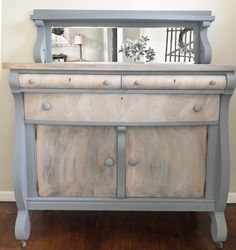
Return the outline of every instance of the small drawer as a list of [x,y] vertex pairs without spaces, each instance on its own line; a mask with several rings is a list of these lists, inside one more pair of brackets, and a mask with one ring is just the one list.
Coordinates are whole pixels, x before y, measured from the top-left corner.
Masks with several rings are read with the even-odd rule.
[[19,84],[21,88],[96,88],[101,89],[106,88],[117,89],[121,87],[121,75],[83,75],[63,74],[19,74]]
[[219,117],[219,95],[174,95],[167,94],[163,95],[151,94],[81,94],[68,93],[64,94],[53,93],[49,94],[39,93],[25,93],[24,104],[25,102],[25,119],[28,120],[78,121],[85,122],[154,122],[177,121],[216,121]]
[[124,75],[123,78],[123,88],[130,89],[224,89],[226,85],[226,77],[221,75],[217,76],[213,75],[212,76],[208,75]]

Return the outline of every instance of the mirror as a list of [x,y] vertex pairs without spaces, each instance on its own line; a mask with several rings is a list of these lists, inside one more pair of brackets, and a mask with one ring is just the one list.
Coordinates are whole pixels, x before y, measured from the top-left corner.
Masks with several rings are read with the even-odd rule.
[[52,61],[55,62],[134,62],[145,62],[162,63],[166,62],[171,63],[194,63],[194,42],[193,29],[191,28],[180,27],[154,28],[121,28],[87,27],[52,27],[51,31],[52,51]]

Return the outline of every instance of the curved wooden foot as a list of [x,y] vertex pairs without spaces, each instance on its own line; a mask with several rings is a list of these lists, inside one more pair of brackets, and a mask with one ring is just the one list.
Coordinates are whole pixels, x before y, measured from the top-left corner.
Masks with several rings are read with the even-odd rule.
[[224,212],[212,212],[214,213],[210,213],[211,221],[211,232],[212,238],[218,247],[219,246],[223,246],[222,242],[226,240],[227,236],[227,228],[225,219]]
[[27,210],[20,211],[20,209],[17,214],[17,217],[15,227],[15,233],[16,239],[21,240],[21,241],[27,243],[24,241],[28,240],[30,233],[31,228],[31,224],[29,214]]

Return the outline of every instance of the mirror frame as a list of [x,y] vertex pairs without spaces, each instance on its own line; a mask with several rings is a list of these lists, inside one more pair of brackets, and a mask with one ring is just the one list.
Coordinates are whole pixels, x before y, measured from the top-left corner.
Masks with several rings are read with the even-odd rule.
[[211,22],[215,20],[215,17],[211,15],[211,11],[152,11],[104,10],[57,10],[35,9],[31,18],[34,21],[37,28],[37,39],[34,48],[34,59],[36,63],[52,63],[51,34],[51,28],[56,27],[122,27],[126,28],[131,27],[141,28],[148,27],[157,27],[161,28],[168,27],[179,28],[177,27],[193,28],[193,40],[194,42],[193,47],[195,59],[195,64],[209,64],[211,61],[212,53],[211,46],[208,39],[207,34],[208,27],[210,27]]

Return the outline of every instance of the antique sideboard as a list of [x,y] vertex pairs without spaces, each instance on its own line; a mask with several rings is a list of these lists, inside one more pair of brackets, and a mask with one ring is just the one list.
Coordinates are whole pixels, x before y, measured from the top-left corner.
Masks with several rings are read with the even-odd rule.
[[229,66],[209,65],[123,64],[111,63],[91,64],[87,63],[69,64],[5,64],[5,68],[10,68],[10,84],[15,101],[16,115],[16,126],[14,160],[14,187],[18,209],[16,224],[16,237],[20,240],[27,240],[30,233],[30,225],[29,210],[130,210],[161,211],[209,211],[211,216],[211,228],[213,240],[219,242],[226,240],[227,231],[224,213],[228,193],[229,183],[228,109],[229,101],[235,87],[234,68]]
[[[229,101],[235,87],[236,79],[234,75],[235,67],[209,64],[211,60],[211,47],[207,37],[207,30],[214,18],[209,11],[89,11],[67,10],[35,10],[31,18],[37,26],[38,34],[34,49],[34,60],[38,63],[26,64],[4,64],[4,68],[10,69],[9,80],[15,103],[16,126],[15,133],[14,164],[14,189],[18,211],[15,228],[16,238],[25,244],[30,234],[30,210],[122,210],[145,211],[206,211],[210,213],[212,238],[220,247],[227,236],[227,228],[224,214],[229,188],[229,171],[228,118]],[[182,27],[192,30],[194,39],[193,48],[195,64],[125,63],[52,63],[51,27],[108,27]]]

